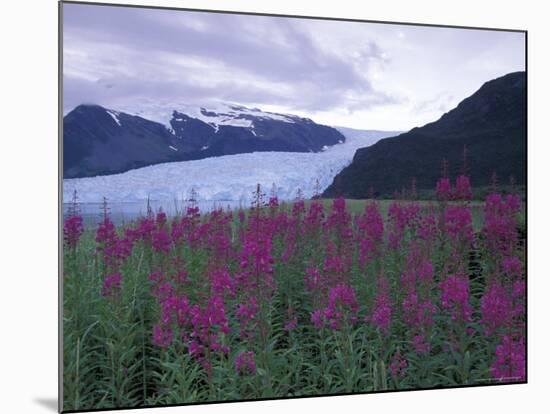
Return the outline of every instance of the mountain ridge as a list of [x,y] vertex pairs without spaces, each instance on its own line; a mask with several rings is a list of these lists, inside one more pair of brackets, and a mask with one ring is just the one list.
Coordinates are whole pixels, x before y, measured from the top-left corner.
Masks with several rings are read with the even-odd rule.
[[316,123],[309,119],[287,114],[279,114],[233,104],[211,110],[200,106],[198,110],[173,109],[163,114],[164,118],[155,116],[153,121],[140,115],[103,107],[96,104],[81,104],[65,115],[63,123],[64,178],[76,178],[119,173],[141,167],[167,162],[194,160],[218,156],[254,152],[272,151],[293,152],[320,152],[328,147],[345,141],[344,135],[334,128]]
[[374,195],[385,196],[409,187],[414,177],[418,189],[433,189],[441,171],[441,163],[444,158],[448,163],[451,177],[458,175],[463,167],[463,154],[466,147],[469,172],[473,187],[487,185],[493,172],[506,181],[511,175],[519,185],[525,183],[526,147],[526,72],[514,72],[486,82],[473,94],[462,101],[453,109],[435,121],[396,136],[382,139],[370,147],[358,149],[350,165],[342,170],[322,195],[326,197],[344,196],[352,198],[367,198],[373,189]]

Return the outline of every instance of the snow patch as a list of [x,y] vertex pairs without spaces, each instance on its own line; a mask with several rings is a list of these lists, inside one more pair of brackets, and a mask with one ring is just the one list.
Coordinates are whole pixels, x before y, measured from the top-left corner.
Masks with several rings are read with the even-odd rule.
[[120,121],[118,117],[119,116],[119,112],[111,110],[107,110],[107,112],[113,119],[117,124],[118,126],[122,126],[121,125]]
[[[160,123],[170,128],[170,122],[173,118],[174,112],[180,113],[192,118],[205,122],[218,132],[220,126],[231,126],[247,128],[253,128],[253,120],[249,118],[270,119],[290,123],[294,123],[300,118],[293,115],[281,114],[270,112],[265,112],[257,108],[250,108],[240,105],[221,102],[217,102],[202,106],[179,103],[154,103],[146,101],[135,104],[139,108],[134,107],[122,106],[117,109],[123,112],[131,113],[149,120]],[[186,122],[188,119],[173,119],[179,122]]]

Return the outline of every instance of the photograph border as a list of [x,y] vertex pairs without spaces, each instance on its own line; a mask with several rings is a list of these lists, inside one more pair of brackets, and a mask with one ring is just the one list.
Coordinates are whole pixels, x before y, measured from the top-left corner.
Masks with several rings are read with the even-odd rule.
[[[407,22],[397,21],[360,19],[337,17],[316,16],[223,10],[217,9],[207,9],[166,6],[143,5],[71,0],[58,0],[58,138],[58,293],[58,412],[63,413],[73,413],[141,409],[234,403],[242,403],[312,398],[395,393],[455,389],[481,387],[526,385],[528,381],[528,275],[528,166],[528,74],[528,30],[489,27]],[[526,180],[525,193],[525,217],[526,225],[525,252],[526,256],[525,269],[525,304],[526,313],[525,328],[526,332],[525,339],[525,380],[509,383],[486,383],[397,390],[385,390],[344,393],[339,393],[276,397],[236,400],[205,401],[175,404],[151,405],[141,405],[132,407],[98,408],[79,410],[63,410],[63,246],[63,104],[63,4],[70,4],[94,6],[132,8],[222,14],[287,18],[299,19],[379,24],[442,28],[494,31],[499,32],[520,33],[524,34],[526,91],[525,95],[525,140],[526,148],[524,166]]]

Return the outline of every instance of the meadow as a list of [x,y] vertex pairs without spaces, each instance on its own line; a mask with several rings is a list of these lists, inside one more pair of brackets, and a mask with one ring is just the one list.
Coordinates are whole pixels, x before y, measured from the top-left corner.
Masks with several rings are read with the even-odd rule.
[[501,194],[494,188],[481,203],[473,201],[468,176],[458,176],[453,186],[449,178],[441,178],[436,185],[437,200],[303,200],[281,203],[274,193],[267,197],[258,186],[249,208],[230,211],[218,209],[203,215],[191,200],[184,213],[170,218],[159,209],[126,224],[114,225],[110,218],[107,204],[97,226],[84,225],[76,199],[64,220],[63,279],[63,405],[65,411],[205,402],[524,382],[526,378],[526,351],[525,210],[518,193]]

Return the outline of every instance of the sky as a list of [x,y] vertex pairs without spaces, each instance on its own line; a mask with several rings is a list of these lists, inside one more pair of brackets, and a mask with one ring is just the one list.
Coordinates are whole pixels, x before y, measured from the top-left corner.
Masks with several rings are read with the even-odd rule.
[[481,87],[483,83],[511,72],[525,70],[524,33],[372,23],[319,20],[74,4],[63,4],[63,110],[65,114],[81,103],[96,103],[111,109],[135,107],[150,104],[194,104],[207,106],[211,102],[229,102],[276,112],[289,113],[307,117],[321,124],[362,129],[407,130],[436,120]]

